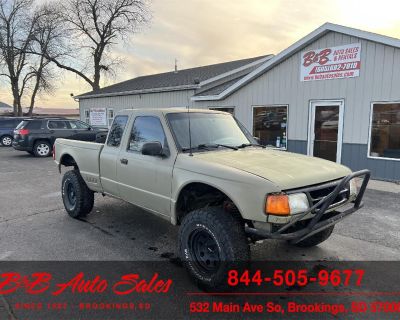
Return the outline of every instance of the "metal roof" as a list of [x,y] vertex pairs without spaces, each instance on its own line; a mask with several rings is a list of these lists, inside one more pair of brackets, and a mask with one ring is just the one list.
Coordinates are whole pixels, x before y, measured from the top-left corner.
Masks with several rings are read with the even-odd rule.
[[181,70],[139,77],[102,88],[100,90],[88,92],[75,97],[81,99],[94,97],[143,93],[150,92],[157,92],[178,90],[193,89],[199,88],[204,84],[208,84],[215,80],[216,81],[224,77],[249,68],[249,72],[257,66],[271,58],[273,55],[266,55],[256,57],[227,62]]

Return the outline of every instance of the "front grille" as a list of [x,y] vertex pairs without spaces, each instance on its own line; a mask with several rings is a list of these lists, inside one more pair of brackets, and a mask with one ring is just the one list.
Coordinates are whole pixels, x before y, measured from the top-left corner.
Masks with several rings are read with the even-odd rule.
[[[326,183],[288,191],[287,194],[302,192],[306,194],[309,202],[310,207],[316,204],[321,200],[327,196],[334,190],[341,180],[337,180],[330,182]],[[350,197],[350,187],[349,183],[344,186],[342,190],[340,190],[337,196],[329,207],[329,209],[336,207],[346,202]],[[319,205],[315,211],[318,211]]]

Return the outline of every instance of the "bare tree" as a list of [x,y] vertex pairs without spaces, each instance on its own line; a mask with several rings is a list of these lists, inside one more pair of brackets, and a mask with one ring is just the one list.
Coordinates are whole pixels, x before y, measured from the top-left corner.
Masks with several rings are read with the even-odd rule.
[[52,21],[57,20],[63,31],[58,34],[58,44],[48,48],[45,57],[60,68],[74,73],[83,79],[95,90],[99,89],[102,75],[113,73],[118,58],[111,56],[111,50],[119,41],[137,32],[139,27],[148,22],[150,17],[147,0],[67,0],[61,7],[59,14],[55,14],[57,18],[52,17]]
[[30,43],[33,26],[32,21],[28,22],[28,11],[31,6],[31,0],[19,0],[12,2],[5,0],[0,0],[0,46],[2,61],[3,62],[2,75],[8,78],[10,84],[13,97],[13,106],[15,115],[22,115],[22,111],[21,100],[28,83],[33,76],[32,72],[26,72],[27,61],[26,60],[26,50]]
[[35,38],[38,38],[43,31],[38,24],[41,14],[33,12],[32,8],[33,4],[32,0],[0,0],[0,63],[1,71],[0,76],[6,77],[10,83],[13,100],[14,115],[21,116],[23,112],[22,103],[24,99],[30,100],[30,106],[29,113],[31,114],[34,107],[36,96],[39,92],[50,88],[49,81],[50,72],[48,68],[49,62],[44,55],[40,56],[29,54]]

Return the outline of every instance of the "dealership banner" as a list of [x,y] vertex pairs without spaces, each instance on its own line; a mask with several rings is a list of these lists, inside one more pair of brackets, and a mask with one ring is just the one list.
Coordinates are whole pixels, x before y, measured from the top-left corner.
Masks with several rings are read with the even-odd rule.
[[355,43],[353,44],[307,51],[301,53],[300,81],[310,81],[358,77],[360,72],[361,64],[361,43]]
[[94,126],[106,126],[107,124],[106,108],[91,108],[90,111],[90,124]]
[[4,261],[0,263],[0,319],[186,319],[386,319],[398,319],[400,315],[400,287],[398,271],[400,267],[400,262],[383,261],[379,262],[291,261],[273,262],[275,261],[253,262],[226,269],[226,286],[206,291],[201,290],[190,279],[178,259],[148,262],[140,261],[112,261],[108,262],[92,261],[60,262]]

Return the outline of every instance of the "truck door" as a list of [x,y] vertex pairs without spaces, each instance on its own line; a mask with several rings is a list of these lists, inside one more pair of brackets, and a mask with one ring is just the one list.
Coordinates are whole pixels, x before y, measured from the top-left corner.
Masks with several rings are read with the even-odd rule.
[[[120,156],[117,165],[117,174],[120,184],[121,198],[132,203],[164,216],[170,216],[170,209],[171,187],[173,165],[176,157],[174,149],[172,155],[160,118],[152,115],[137,115],[134,120],[129,133],[127,141],[127,145],[121,147]],[[142,145],[147,142],[160,142],[162,146],[164,156],[151,156],[142,154]]]
[[126,115],[118,115],[114,120],[112,125],[106,142],[104,147],[101,152],[100,157],[100,172],[101,182],[104,192],[112,195],[120,198],[120,193],[118,189],[119,185],[117,181],[117,161],[119,161],[119,157],[120,147],[124,131],[129,117]]

